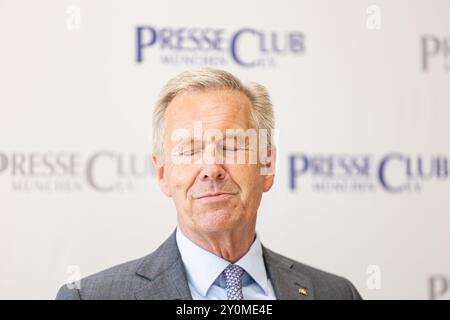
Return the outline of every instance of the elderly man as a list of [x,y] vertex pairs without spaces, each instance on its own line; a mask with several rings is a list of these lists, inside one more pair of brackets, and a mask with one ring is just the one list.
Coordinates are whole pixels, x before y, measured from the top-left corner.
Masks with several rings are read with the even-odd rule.
[[264,247],[255,231],[258,209],[263,193],[271,189],[274,179],[275,157],[275,146],[273,142],[274,117],[269,94],[263,86],[256,84],[245,85],[233,75],[225,71],[207,68],[202,68],[181,73],[166,84],[162,91],[154,112],[154,152],[152,158],[158,182],[163,193],[172,198],[176,207],[178,226],[174,232],[157,250],[145,257],[116,266],[81,280],[79,288],[61,287],[56,299],[311,299],[361,299],[360,295],[352,284],[346,279],[318,270],[275,253]]

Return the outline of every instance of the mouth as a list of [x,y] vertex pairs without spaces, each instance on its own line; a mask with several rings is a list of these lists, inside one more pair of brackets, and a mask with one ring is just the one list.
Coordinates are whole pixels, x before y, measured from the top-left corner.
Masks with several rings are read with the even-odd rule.
[[217,201],[224,200],[234,195],[236,195],[231,193],[216,192],[214,193],[209,193],[202,195],[198,197],[194,197],[195,200],[199,200],[208,202],[211,201]]

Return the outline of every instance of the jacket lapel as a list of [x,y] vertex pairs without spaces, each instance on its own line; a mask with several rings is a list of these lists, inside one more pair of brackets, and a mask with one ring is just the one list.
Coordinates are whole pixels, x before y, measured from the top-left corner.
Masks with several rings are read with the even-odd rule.
[[314,299],[314,293],[312,284],[309,278],[298,270],[295,269],[292,262],[283,257],[279,256],[263,246],[263,253],[267,271],[273,285],[276,296],[278,300],[309,300]]
[[138,289],[135,293],[136,300],[193,300],[188,286],[185,270],[176,242],[175,233],[174,231],[171,236],[153,253],[144,259],[137,269],[136,274],[149,280],[145,286]]

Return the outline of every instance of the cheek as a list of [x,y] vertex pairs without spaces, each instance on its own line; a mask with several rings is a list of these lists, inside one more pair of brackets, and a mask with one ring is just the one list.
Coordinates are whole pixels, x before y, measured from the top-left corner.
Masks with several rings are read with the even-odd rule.
[[172,167],[169,172],[169,187],[174,194],[181,194],[181,193],[185,194],[195,179],[196,175],[195,168],[190,167],[186,166],[177,165]]
[[236,182],[239,186],[241,190],[242,197],[245,202],[249,201],[253,198],[259,198],[258,194],[262,193],[264,180],[260,174],[259,167],[252,165],[246,166],[238,166],[235,168],[231,169],[231,174]]

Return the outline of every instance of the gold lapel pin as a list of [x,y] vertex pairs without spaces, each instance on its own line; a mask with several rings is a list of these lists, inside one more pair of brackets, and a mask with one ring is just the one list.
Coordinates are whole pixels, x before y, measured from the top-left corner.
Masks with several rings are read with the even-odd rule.
[[304,288],[299,288],[298,290],[299,294],[303,295],[304,296],[308,296],[308,291]]

